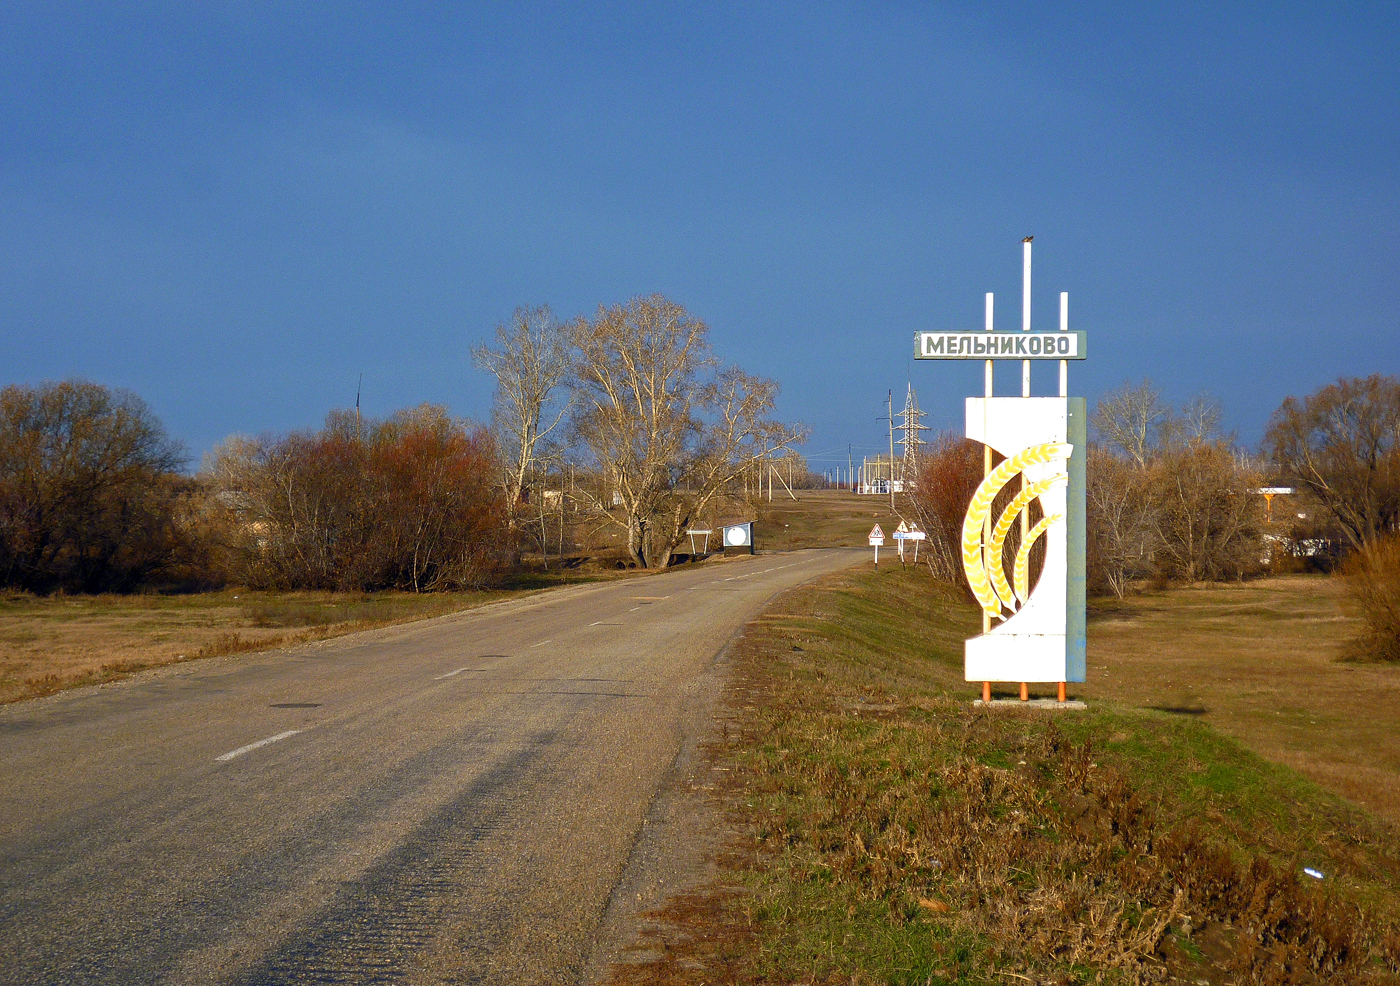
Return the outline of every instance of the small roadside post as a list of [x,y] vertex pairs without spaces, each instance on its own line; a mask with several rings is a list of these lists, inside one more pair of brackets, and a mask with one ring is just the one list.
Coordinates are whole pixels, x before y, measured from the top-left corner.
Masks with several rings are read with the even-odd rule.
[[878,568],[879,547],[884,543],[885,538],[882,529],[878,523],[872,529],[869,535],[869,543],[874,549],[874,564]]

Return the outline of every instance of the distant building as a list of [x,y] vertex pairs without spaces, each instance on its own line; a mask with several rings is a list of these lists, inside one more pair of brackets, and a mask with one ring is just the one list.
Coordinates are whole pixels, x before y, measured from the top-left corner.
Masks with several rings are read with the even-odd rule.
[[901,493],[914,489],[914,483],[905,479],[905,463],[899,458],[892,459],[887,455],[877,455],[863,459],[856,487],[856,493],[864,495],[890,495],[892,483],[894,493]]

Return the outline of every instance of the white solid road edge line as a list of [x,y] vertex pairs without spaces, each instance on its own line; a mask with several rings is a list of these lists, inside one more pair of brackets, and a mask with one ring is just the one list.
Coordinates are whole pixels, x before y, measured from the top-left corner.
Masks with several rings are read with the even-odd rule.
[[289,730],[244,746],[217,757],[217,761],[228,761],[250,751],[285,739],[302,732],[302,730]]

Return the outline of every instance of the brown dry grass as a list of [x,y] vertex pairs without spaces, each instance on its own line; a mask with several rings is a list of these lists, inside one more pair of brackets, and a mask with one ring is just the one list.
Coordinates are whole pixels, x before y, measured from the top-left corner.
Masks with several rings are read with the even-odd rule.
[[1343,609],[1344,587],[1338,579],[1320,575],[1294,575],[1244,583],[1178,588],[1115,601],[1095,601],[1089,625],[1089,682],[1077,690],[1088,699],[1107,699],[1198,719],[1235,738],[1265,758],[1292,767],[1322,785],[1400,824],[1400,666],[1378,663],[1350,663],[1338,660],[1363,626]]
[[881,551],[881,560],[896,558],[894,541],[889,539],[902,516],[912,518],[914,514],[903,496],[896,496],[896,513],[891,513],[889,496],[862,496],[843,490],[796,490],[796,501],[789,498],[786,491],[775,490],[773,502],[761,502],[755,534],[756,545],[759,550],[787,550],[813,547],[868,546],[868,533],[876,522],[882,526],[887,539]]
[[39,597],[22,594],[0,595],[0,703],[47,695],[71,687],[109,681],[140,670],[204,657],[258,650],[453,612],[504,597],[509,593],[374,594],[297,592],[281,593],[232,591],[178,596],[145,595],[59,596]]

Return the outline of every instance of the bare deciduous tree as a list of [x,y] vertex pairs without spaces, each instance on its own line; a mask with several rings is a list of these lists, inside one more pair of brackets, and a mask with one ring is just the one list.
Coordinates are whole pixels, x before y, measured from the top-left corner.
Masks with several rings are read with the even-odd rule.
[[1140,385],[1126,384],[1104,396],[1096,405],[1091,421],[1102,444],[1127,457],[1140,469],[1145,469],[1153,447],[1158,427],[1170,415],[1170,407],[1162,402],[1160,391],[1145,379]]
[[547,305],[535,308],[521,307],[514,312],[510,322],[496,327],[494,348],[484,344],[472,347],[472,356],[478,367],[493,374],[497,381],[492,420],[506,470],[502,482],[510,512],[509,524],[516,527],[518,510],[529,475],[539,461],[544,447],[568,415],[571,399],[557,400],[559,394],[573,394],[565,385],[573,364],[571,341],[579,323],[557,323]]
[[[606,487],[593,503],[595,514],[624,528],[629,554],[638,565],[647,565],[646,549],[654,520],[670,482],[672,470],[697,432],[696,405],[700,375],[712,362],[707,340],[708,327],[681,306],[656,294],[600,310],[595,320],[584,325],[578,335],[577,385],[580,403],[575,419],[575,432],[596,461]],[[622,511],[619,518],[612,511],[614,494]]]
[[139,396],[83,381],[66,381],[33,387],[13,385],[0,389],[0,583],[41,591],[60,589],[99,591],[131,589],[168,563],[180,547],[181,536],[174,519],[177,478],[172,473],[185,460],[181,447],[170,439]]
[[910,497],[916,516],[927,537],[922,556],[932,575],[938,580],[952,585],[965,586],[961,542],[963,520],[970,502],[983,477],[983,445],[950,432],[942,432],[929,442],[921,459],[917,485]]
[[1087,572],[1093,591],[1106,589],[1121,599],[1133,581],[1151,572],[1151,508],[1147,473],[1128,460],[1100,446],[1090,446],[1086,463],[1087,550]]
[[777,383],[730,368],[720,368],[708,345],[708,327],[678,304],[656,294],[600,310],[595,320],[580,327],[576,386],[580,397],[574,421],[574,434],[595,461],[604,484],[590,503],[594,516],[625,531],[629,556],[642,567],[665,565],[693,519],[707,509],[749,464],[800,442],[802,431],[769,420],[777,390]]
[[1264,443],[1285,479],[1310,491],[1335,517],[1353,547],[1372,545],[1379,537],[1400,530],[1400,380],[1393,376],[1373,375],[1365,379],[1343,378],[1300,400],[1289,396],[1272,416]]
[[1189,445],[1198,445],[1208,441],[1217,436],[1223,416],[1223,410],[1218,399],[1209,394],[1201,393],[1188,401],[1177,420],[1180,439]]
[[748,374],[735,367],[725,367],[703,387],[696,408],[699,427],[697,443],[674,465],[668,494],[670,522],[659,541],[655,564],[663,568],[691,525],[711,507],[751,465],[789,450],[806,439],[806,429],[773,421],[769,416],[774,409],[778,390],[777,381]]

